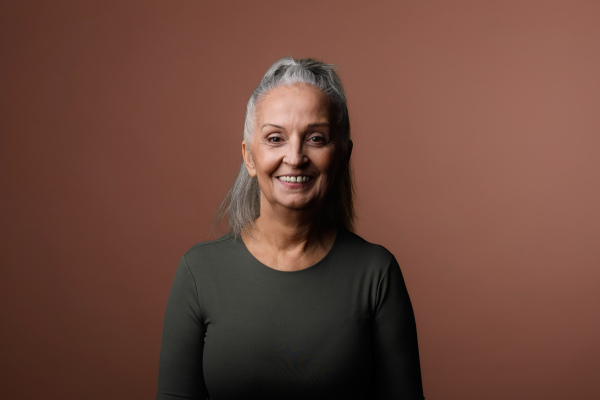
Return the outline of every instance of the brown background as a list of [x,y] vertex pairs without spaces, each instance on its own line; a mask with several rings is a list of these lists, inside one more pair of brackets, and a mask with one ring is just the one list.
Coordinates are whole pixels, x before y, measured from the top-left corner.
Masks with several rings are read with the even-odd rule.
[[427,399],[551,399],[600,398],[600,112],[600,3],[596,1],[399,1],[379,2],[317,1],[3,1],[0,12],[1,308],[1,397],[7,399],[146,399],[154,397],[163,313],[177,260],[193,243],[211,238],[211,220],[241,161],[240,148],[245,102],[267,67],[281,56],[313,57],[337,64],[348,94],[355,149],[353,157],[358,191],[359,234],[392,250],[402,265],[416,313],[421,352],[424,389]]

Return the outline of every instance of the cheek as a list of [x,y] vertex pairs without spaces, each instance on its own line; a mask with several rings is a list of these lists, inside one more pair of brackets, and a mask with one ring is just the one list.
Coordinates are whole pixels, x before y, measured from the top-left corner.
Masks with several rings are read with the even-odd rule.
[[335,170],[336,162],[337,161],[335,152],[332,148],[332,150],[322,153],[318,159],[319,166],[322,171],[329,174],[333,174]]
[[341,161],[339,156],[336,152],[332,152],[323,163],[323,170],[327,175],[327,185],[329,186],[333,185],[336,180],[340,175],[341,165]]
[[260,152],[255,153],[255,164],[257,168],[257,173],[260,175],[268,175],[274,172],[277,168],[278,164],[276,155],[269,152],[262,152],[258,151]]

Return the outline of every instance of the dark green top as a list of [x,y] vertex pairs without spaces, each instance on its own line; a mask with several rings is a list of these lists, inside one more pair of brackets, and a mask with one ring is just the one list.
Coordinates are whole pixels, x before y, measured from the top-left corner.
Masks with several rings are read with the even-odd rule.
[[161,348],[157,399],[265,400],[312,399],[402,399],[415,400],[423,398],[415,324],[411,303],[398,265],[392,254],[383,247],[369,243],[352,233],[340,230],[330,251],[322,260],[309,268],[294,272],[277,271],[264,265],[252,256],[241,241],[228,236],[193,246],[181,259],[167,304]]

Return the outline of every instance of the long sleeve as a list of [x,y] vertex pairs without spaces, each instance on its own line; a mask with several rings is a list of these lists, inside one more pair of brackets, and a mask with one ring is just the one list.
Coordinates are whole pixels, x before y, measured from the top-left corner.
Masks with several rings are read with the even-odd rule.
[[415,320],[411,304],[399,266],[395,258],[391,256],[387,268],[379,283],[377,291],[377,301],[374,319],[374,361],[375,369],[374,373],[375,385],[378,400],[422,400],[423,396]]
[[206,400],[208,395],[204,382],[202,365],[205,329],[201,314],[196,287],[196,282],[183,256],[177,269],[167,305],[164,323],[160,356],[157,400],[188,399]]

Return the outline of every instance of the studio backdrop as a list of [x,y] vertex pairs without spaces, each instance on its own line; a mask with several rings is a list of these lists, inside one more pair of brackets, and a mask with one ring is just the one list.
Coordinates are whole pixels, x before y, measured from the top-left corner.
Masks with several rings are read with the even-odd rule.
[[416,315],[425,398],[451,400],[600,399],[600,290],[600,51],[599,1],[497,1],[185,1],[63,1],[3,0],[0,5],[0,212],[1,386],[4,399],[149,399],[155,396],[162,325],[168,293],[180,256],[195,243],[223,235],[222,226],[213,226],[213,217],[241,163],[241,138],[246,102],[267,67],[282,56],[311,57],[335,64],[347,91],[354,144],[352,163],[356,177],[358,233],[368,240],[385,245],[399,259]]

